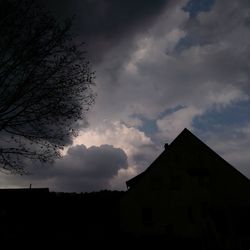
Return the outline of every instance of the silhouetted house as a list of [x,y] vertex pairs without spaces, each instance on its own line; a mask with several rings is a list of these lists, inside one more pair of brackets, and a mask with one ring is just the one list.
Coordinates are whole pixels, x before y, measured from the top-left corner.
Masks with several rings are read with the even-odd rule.
[[[222,249],[249,249],[250,227],[250,180],[243,175],[195,136],[189,130],[184,129],[170,145],[165,145],[165,149],[157,159],[142,173],[126,182],[128,190],[122,198],[120,202],[120,226],[122,231],[130,234],[136,237],[170,239],[190,239],[200,243],[199,249],[217,249],[220,245]],[[228,245],[232,248],[223,248]]]

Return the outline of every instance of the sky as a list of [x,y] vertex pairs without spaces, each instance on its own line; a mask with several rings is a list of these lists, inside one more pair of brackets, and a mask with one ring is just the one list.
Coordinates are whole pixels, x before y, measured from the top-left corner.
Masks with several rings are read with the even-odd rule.
[[86,49],[96,75],[96,85],[94,89],[97,94],[95,103],[87,114],[88,126],[82,129],[72,145],[67,148],[63,157],[56,161],[54,165],[28,166],[30,174],[22,176],[1,173],[0,180],[1,187],[37,187],[48,187],[53,191],[76,192],[87,192],[105,189],[125,190],[125,181],[146,169],[149,165],[164,149],[164,143],[170,143],[185,128],[187,128],[246,176],[250,178],[250,27],[250,2],[246,0],[227,1],[223,0],[153,0],[70,0],[40,0],[59,20],[75,15],[74,30],[82,41],[86,42]]

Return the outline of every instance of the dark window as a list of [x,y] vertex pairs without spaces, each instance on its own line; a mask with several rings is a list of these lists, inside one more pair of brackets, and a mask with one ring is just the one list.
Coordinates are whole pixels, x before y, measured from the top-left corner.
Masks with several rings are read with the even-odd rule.
[[173,233],[174,229],[173,224],[167,224],[163,226],[165,233],[169,236],[171,236]]
[[189,221],[193,223],[194,221],[193,214],[193,210],[191,206],[190,205],[187,209],[187,213]]
[[208,204],[204,202],[202,203],[201,204],[201,209],[203,218],[207,218],[209,215],[209,213]]
[[197,178],[199,179],[198,180],[199,186],[203,187],[207,187],[209,185],[210,179],[208,176],[201,176]]
[[153,191],[156,191],[161,189],[162,187],[162,179],[159,177],[152,177],[151,180],[151,187]]
[[187,173],[193,178],[196,178],[200,187],[207,187],[209,185],[210,181],[210,173],[208,169],[204,167],[192,167],[187,169]]
[[227,219],[225,211],[219,210],[215,210],[214,212],[213,210],[212,217],[213,221],[214,221],[217,232],[218,232],[222,235],[226,235],[227,234],[228,226]]
[[148,207],[144,207],[143,209],[142,207],[142,223],[145,225],[152,225],[153,221],[153,215],[152,208]]
[[175,162],[178,164],[182,163],[181,162],[181,156],[179,155],[175,155]]
[[172,176],[170,179],[170,186],[171,190],[180,190],[181,188],[181,183],[182,185],[181,178],[180,176]]

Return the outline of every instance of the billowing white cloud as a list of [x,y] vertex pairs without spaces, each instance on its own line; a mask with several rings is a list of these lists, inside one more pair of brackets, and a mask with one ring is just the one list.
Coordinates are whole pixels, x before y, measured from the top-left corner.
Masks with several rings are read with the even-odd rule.
[[230,163],[241,172],[250,178],[250,124],[238,129],[224,128],[225,131],[217,134],[210,134],[206,135],[208,144],[226,160]]
[[173,140],[184,128],[192,129],[192,122],[195,116],[201,115],[202,111],[194,107],[188,107],[186,108],[182,108],[171,114],[166,116],[161,119],[157,120],[157,125],[160,131],[159,136],[166,138],[169,140]]
[[153,144],[150,138],[146,136],[143,132],[134,127],[130,127],[123,123],[118,121],[114,121],[109,122],[104,120],[99,126],[94,127],[90,127],[80,133],[78,137],[74,142],[75,145],[79,144],[83,144],[87,146],[91,146],[94,145],[98,146],[104,144],[110,144],[116,147],[123,148],[127,155],[131,155],[135,154],[139,151],[141,146],[146,145],[151,145]]
[[121,148],[124,150],[128,158],[128,164],[129,166],[127,170],[121,169],[117,175],[112,181],[114,186],[118,187],[118,183],[120,183],[120,187],[124,185],[125,181],[146,168],[151,161],[153,161],[156,156],[160,151],[150,138],[145,135],[145,133],[134,127],[130,127],[123,123],[119,122],[113,122],[103,121],[103,123],[96,127],[91,129],[89,128],[82,132],[79,137],[74,141],[75,145],[84,143],[85,145],[90,146],[94,145],[98,146],[103,144],[107,144],[114,145],[114,147]]

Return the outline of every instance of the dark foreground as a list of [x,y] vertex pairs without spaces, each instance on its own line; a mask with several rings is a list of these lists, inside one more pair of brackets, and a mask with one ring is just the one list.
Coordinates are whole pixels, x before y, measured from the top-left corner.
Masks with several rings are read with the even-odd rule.
[[34,241],[43,243],[47,241],[50,242],[64,242],[94,240],[106,240],[109,238],[117,237],[119,233],[119,199],[123,192],[113,191],[104,191],[89,193],[83,193],[79,194],[73,193],[57,193],[51,192],[47,189],[30,189],[6,190],[0,190],[0,198],[1,202],[0,213],[0,221],[1,225],[0,230],[1,240],[11,242],[16,241]]
[[51,192],[47,189],[30,189],[6,190],[0,190],[0,198],[1,202],[0,213],[0,237],[1,243],[6,245],[31,246],[34,250],[38,247],[46,248],[54,245],[58,247],[67,247],[71,249],[82,249],[99,247],[111,249],[126,249],[131,247],[136,248],[148,247],[156,249],[250,249],[249,241],[238,243],[228,246],[222,245],[218,242],[213,242],[207,246],[200,240],[181,239],[176,237],[169,238],[157,236],[147,236],[138,239],[132,235],[126,234],[120,231],[119,222],[119,201],[124,192],[116,191],[104,191],[78,194],[74,193],[57,193]]

